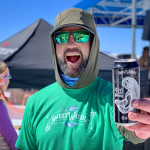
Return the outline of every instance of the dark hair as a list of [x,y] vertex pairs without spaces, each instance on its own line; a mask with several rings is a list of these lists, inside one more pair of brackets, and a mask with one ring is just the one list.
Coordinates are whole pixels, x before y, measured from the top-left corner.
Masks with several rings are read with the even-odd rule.
[[147,51],[149,52],[149,47],[147,46],[146,45],[143,49],[143,56],[146,50]]

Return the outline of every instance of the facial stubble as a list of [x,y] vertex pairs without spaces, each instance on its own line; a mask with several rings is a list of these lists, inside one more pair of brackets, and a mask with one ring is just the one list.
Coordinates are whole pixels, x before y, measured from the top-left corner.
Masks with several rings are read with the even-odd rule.
[[[81,50],[77,49],[66,49],[64,53],[63,58],[58,58],[57,56],[57,61],[59,69],[63,74],[69,77],[73,78],[77,78],[81,76],[85,70],[87,65],[88,59],[89,58],[85,58],[82,53]],[[69,52],[78,52],[80,55],[80,60],[74,64],[73,64],[69,66],[66,61],[66,53]]]

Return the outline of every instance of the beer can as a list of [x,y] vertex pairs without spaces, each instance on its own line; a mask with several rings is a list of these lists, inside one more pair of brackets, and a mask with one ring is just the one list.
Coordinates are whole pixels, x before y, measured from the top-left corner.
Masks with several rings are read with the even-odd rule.
[[138,122],[130,120],[128,117],[128,113],[131,111],[135,112],[139,112],[139,110],[132,107],[132,101],[140,98],[140,69],[136,59],[121,59],[119,60],[115,60],[114,63],[112,70],[112,74],[113,90],[114,108],[114,119],[117,124],[124,126],[131,126],[137,124]]

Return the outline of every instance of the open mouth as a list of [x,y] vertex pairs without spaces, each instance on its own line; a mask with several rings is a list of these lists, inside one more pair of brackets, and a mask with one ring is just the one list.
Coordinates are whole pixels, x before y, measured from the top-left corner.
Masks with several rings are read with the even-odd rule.
[[80,54],[68,54],[67,53],[66,58],[69,62],[74,63],[78,62],[78,61],[80,58]]

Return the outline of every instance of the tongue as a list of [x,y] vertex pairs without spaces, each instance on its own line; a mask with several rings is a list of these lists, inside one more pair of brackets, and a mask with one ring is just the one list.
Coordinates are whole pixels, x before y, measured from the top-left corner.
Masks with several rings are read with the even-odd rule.
[[68,61],[72,63],[74,63],[78,61],[80,57],[81,56],[67,56]]

